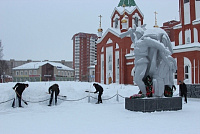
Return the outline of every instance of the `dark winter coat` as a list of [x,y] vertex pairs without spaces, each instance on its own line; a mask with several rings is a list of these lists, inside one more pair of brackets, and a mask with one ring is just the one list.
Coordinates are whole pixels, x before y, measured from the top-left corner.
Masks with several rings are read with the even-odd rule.
[[103,93],[103,88],[98,84],[94,83],[93,85],[96,89],[96,91],[94,93],[100,92],[98,93],[101,94]]
[[179,85],[180,93],[181,91],[181,97],[183,94],[187,94],[187,88],[185,83],[183,83]]
[[50,93],[55,91],[56,95],[58,95],[60,91],[59,88],[58,84],[55,84],[50,87],[49,88],[49,94],[52,94]]
[[28,88],[28,84],[18,83],[12,88],[15,89],[17,93],[21,96],[23,91],[24,91],[27,86]]

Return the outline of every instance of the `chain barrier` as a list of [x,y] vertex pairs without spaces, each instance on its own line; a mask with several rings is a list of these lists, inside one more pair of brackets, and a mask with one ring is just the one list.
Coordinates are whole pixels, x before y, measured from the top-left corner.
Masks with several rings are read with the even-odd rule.
[[88,97],[87,95],[86,97],[84,97],[80,99],[74,100],[69,100],[57,98],[60,100],[67,101],[79,101],[84,99]]
[[6,101],[0,102],[0,104],[1,104],[14,100],[14,98],[10,99]]
[[[117,94],[111,97],[106,99],[101,99],[104,100],[109,100],[115,97],[116,95],[117,97]],[[97,100],[99,98],[96,98],[92,96],[89,96],[92,98]]]
[[[59,100],[66,101],[80,101],[86,98],[90,98],[90,97],[94,99],[99,99],[92,96],[91,97],[90,95],[79,99],[74,100],[70,100],[62,99],[58,97]],[[46,100],[36,101],[26,101],[25,99],[26,102],[33,103],[37,103],[44,102],[49,100],[51,99],[44,99]],[[117,96],[117,100],[118,100],[118,96],[122,97],[123,98],[127,98],[125,97],[124,97],[118,94],[115,94],[115,95],[111,97],[106,99],[101,99],[104,100],[109,100],[115,97],[116,96]],[[13,99],[10,99],[6,101],[0,102],[0,104],[2,104],[13,100],[15,98],[11,98]]]
[[51,99],[44,99],[46,100],[36,101],[27,101],[25,102],[33,103],[37,103],[44,102],[49,100]]
[[120,97],[125,98],[127,97],[124,97],[119,94],[118,94]]

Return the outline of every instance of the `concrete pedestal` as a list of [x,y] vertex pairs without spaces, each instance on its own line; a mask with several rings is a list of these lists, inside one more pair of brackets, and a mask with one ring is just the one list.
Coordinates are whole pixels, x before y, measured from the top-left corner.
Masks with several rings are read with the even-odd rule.
[[181,110],[182,108],[182,98],[180,97],[169,97],[161,98],[157,98],[151,97],[153,98],[139,98],[135,99],[125,98],[125,109],[132,111],[146,112],[163,111],[174,111]]

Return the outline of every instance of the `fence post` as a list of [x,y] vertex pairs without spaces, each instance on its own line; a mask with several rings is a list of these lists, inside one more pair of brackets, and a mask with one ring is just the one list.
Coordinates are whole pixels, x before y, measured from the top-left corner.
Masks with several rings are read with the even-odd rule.
[[119,103],[119,98],[118,91],[117,89],[117,94],[116,101],[118,101]]
[[88,94],[88,103],[90,103],[90,91]]

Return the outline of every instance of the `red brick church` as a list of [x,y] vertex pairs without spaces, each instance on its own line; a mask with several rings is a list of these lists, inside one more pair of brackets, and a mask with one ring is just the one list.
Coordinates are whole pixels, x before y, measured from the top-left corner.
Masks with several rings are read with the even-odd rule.
[[173,27],[174,31],[174,37],[175,41],[174,52],[173,57],[176,59],[178,68],[177,69],[177,80],[183,80],[186,82],[184,83],[193,84],[199,84],[200,82],[200,0],[179,0],[180,23],[180,24],[176,25]]
[[143,20],[144,16],[137,5],[136,4],[134,0],[121,0],[119,3],[118,7],[115,7],[113,13],[112,11],[111,20],[111,28],[107,29],[107,30],[102,37],[102,31],[101,26],[98,30],[100,39],[97,42],[97,64],[95,67],[95,81],[101,83],[108,84],[112,83],[129,84],[133,84],[133,76],[131,76],[131,72],[134,66],[133,61],[133,56],[129,56],[130,52],[133,51],[132,41],[131,41],[130,37],[127,37],[122,39],[118,36],[122,33],[126,31],[135,24],[136,26],[140,26],[143,25]]
[[[102,34],[103,31],[101,27],[98,30],[98,34],[99,38],[97,42],[97,62],[95,68],[95,81],[101,83],[108,84],[112,83],[127,84],[133,84],[132,70],[134,66],[134,58],[131,53],[133,50],[133,45],[130,37],[126,37],[122,39],[118,36],[122,33],[126,31],[135,24],[137,26],[143,25],[143,20],[144,16],[136,4],[134,0],[120,0],[118,6],[114,8],[111,17],[111,28],[107,29],[103,35]],[[199,64],[200,56],[200,0],[179,0],[180,22],[173,22],[173,25],[169,25],[171,28],[169,32],[169,28],[164,28],[169,35],[172,42],[175,41],[174,46],[174,52],[173,57],[176,59],[178,68],[177,72],[174,76],[174,81],[176,82],[179,80],[185,80],[185,83],[200,83],[200,62]]]

